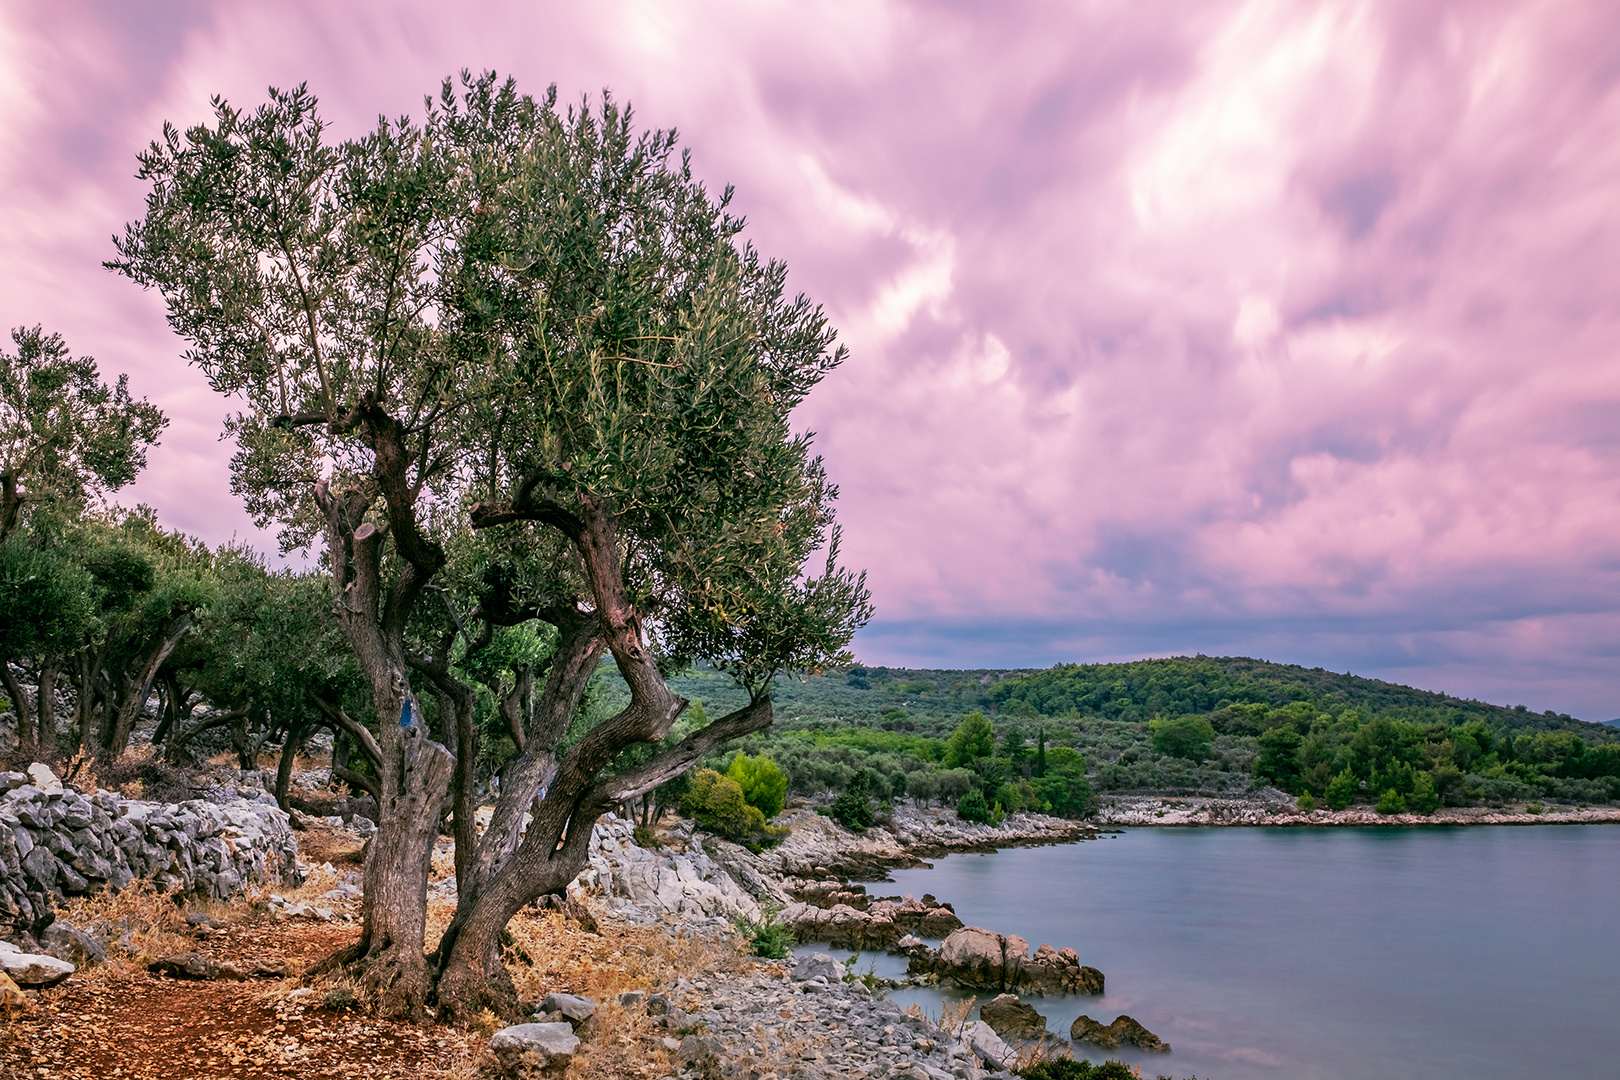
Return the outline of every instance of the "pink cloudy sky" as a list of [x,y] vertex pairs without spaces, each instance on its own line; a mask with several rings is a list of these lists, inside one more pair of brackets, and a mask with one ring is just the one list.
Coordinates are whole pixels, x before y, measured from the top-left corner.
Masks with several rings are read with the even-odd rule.
[[175,421],[136,492],[171,524],[218,542],[253,530],[229,492],[218,423],[228,406],[181,364],[157,300],[101,269],[113,233],[142,210],[133,157],[166,120],[200,120],[213,93],[253,105],[268,86],[310,82],[338,136],[409,110],[449,72],[490,67],[569,98],[610,86],[649,125],[679,127],[703,178],[735,185],[755,243],[792,266],[793,284],[827,305],[853,356],[803,410],[843,491],[850,558],[869,569],[880,615],[856,644],[868,662],[1009,667],[1183,653],[1260,655],[1601,720],[1620,713],[1620,9],[1611,3],[925,3],[704,2],[491,3],[5,0],[0,13],[0,320],[46,323],[162,405]]

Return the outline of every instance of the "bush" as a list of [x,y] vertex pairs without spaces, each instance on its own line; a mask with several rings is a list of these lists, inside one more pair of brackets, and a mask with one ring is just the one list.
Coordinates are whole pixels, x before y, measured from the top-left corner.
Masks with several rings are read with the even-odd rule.
[[981,712],[975,711],[967,714],[954,731],[947,743],[944,754],[944,766],[948,769],[954,769],[968,764],[976,758],[993,756],[994,750],[994,728]]
[[1028,1080],[1139,1080],[1139,1073],[1130,1066],[1114,1059],[1093,1067],[1089,1060],[1053,1059],[1040,1062],[1017,1071],[1017,1075]]
[[837,823],[853,832],[862,832],[873,824],[874,812],[871,800],[871,783],[869,773],[862,768],[853,775],[846,790],[835,801],[829,811],[829,816]]
[[926,804],[939,794],[940,786],[936,774],[929,769],[919,769],[907,775],[906,792],[919,806]]
[[1200,716],[1179,716],[1167,719],[1156,717],[1149,724],[1153,748],[1159,753],[1200,762],[1207,757],[1215,731],[1207,718]]
[[1407,802],[1412,811],[1426,815],[1432,814],[1440,804],[1440,799],[1433,776],[1426,772],[1421,772],[1416,775],[1413,791]]
[[947,804],[955,804],[975,788],[974,776],[970,769],[959,768],[940,771],[935,774],[938,797]]
[[693,777],[691,785],[682,802],[682,809],[703,828],[746,844],[755,844],[782,839],[788,830],[769,826],[759,808],[747,804],[741,785],[711,769],[701,769]]
[[1308,791],[1298,796],[1297,805],[1300,810],[1308,813],[1316,810],[1316,800]]
[[1391,788],[1385,790],[1377,801],[1375,808],[1379,814],[1395,814],[1407,812],[1407,801],[1396,789]]
[[1082,755],[1069,747],[1054,747],[1047,751],[1044,775],[1034,781],[1033,787],[1044,811],[1065,818],[1081,818],[1093,813],[1100,802],[1085,775],[1085,761]]
[[760,811],[766,819],[776,816],[784,808],[789,779],[775,761],[763,753],[751,758],[745,753],[738,752],[732,760],[726,776],[740,786],[746,802]]
[[794,940],[790,930],[775,921],[769,913],[763,921],[756,923],[746,919],[739,919],[736,924],[739,932],[748,940],[753,955],[769,959],[785,959],[790,953]]
[[1291,727],[1275,727],[1261,734],[1258,740],[1260,751],[1252,770],[1254,777],[1268,780],[1281,790],[1291,792],[1298,792],[1301,778],[1301,772],[1298,756],[1303,741],[1300,735]]
[[1329,782],[1325,791],[1324,798],[1330,809],[1337,811],[1347,808],[1354,800],[1357,789],[1357,781],[1351,769],[1347,767]]
[[991,817],[990,808],[981,792],[975,788],[968,791],[959,801],[956,812],[959,819],[974,823],[984,824],[989,822]]

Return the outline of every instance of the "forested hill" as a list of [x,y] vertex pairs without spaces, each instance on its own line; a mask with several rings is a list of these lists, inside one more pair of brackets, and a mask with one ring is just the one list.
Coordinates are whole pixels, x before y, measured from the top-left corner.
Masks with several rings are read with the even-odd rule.
[[[1518,706],[1499,706],[1352,675],[1240,657],[1218,658],[1195,656],[1106,664],[1065,664],[1045,670],[969,669],[919,669],[861,666],[805,680],[780,679],[774,690],[779,724],[788,727],[821,724],[875,725],[942,737],[972,709],[1005,716],[1090,717],[1143,723],[1155,716],[1212,714],[1233,703],[1279,707],[1303,701],[1335,715],[1352,708],[1365,718],[1388,716],[1420,723],[1481,721],[1496,732],[1576,731],[1591,743],[1620,742],[1620,728]],[[706,668],[671,680],[679,693],[706,701],[711,711],[738,707],[746,698],[723,676]],[[611,693],[620,689],[614,674],[603,669]]]
[[1368,715],[1383,715],[1422,723],[1443,720],[1454,725],[1477,719],[1496,731],[1574,730],[1591,742],[1620,741],[1620,731],[1603,724],[1586,722],[1549,711],[1533,713],[1525,705],[1501,706],[1357,676],[1242,657],[1195,656],[1108,664],[1068,664],[996,681],[987,690],[998,711],[1056,716],[1093,716],[1142,722],[1156,715],[1207,714],[1234,704],[1260,704],[1277,707],[1303,701],[1335,713],[1349,707]]

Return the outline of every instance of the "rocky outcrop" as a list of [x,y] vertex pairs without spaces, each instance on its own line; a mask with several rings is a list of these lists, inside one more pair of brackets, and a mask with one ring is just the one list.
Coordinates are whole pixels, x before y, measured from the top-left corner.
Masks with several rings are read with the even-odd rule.
[[1070,842],[1094,835],[1094,828],[1084,823],[1033,814],[1009,814],[1000,826],[974,824],[957,819],[954,811],[944,808],[919,809],[906,805],[896,807],[889,823],[854,835],[811,809],[792,810],[778,817],[776,823],[791,827],[791,833],[781,845],[752,857],[759,869],[771,876],[823,880],[839,875],[858,878],[883,879],[890,867],[922,865],[922,859],[959,851],[990,851],[1009,846]]
[[31,989],[41,989],[56,985],[75,973],[76,968],[72,963],[47,955],[28,953],[0,940],[0,970],[18,986]]
[[546,996],[534,1018],[537,1023],[560,1022],[569,1023],[576,1032],[582,1031],[592,1019],[597,1009],[597,1002],[588,997],[564,993],[551,993]]
[[0,793],[0,924],[10,923],[17,932],[40,932],[53,921],[56,902],[107,887],[119,890],[138,878],[152,880],[160,889],[225,899],[250,881],[271,882],[297,878],[296,844],[286,815],[272,803],[237,800],[222,804],[198,800],[172,804],[128,800],[105,790],[83,795],[69,786],[33,783],[33,775],[1,774]]
[[796,900],[819,908],[830,909],[841,904],[864,912],[872,901],[863,884],[847,883],[837,879],[827,880],[804,880],[790,877],[782,882],[782,889]]
[[633,824],[609,813],[597,822],[593,834],[589,864],[570,889],[602,896],[611,912],[638,924],[661,923],[668,914],[689,925],[721,927],[740,917],[759,922],[764,917],[757,901],[706,853],[701,842],[695,839],[685,853],[646,850],[635,843]]
[[1021,1002],[1017,996],[1012,994],[1002,994],[980,1007],[980,1016],[1003,1040],[1037,1040],[1047,1035],[1046,1019],[1031,1005]]
[[286,963],[258,963],[251,965],[217,962],[200,953],[185,953],[161,957],[148,962],[147,969],[154,974],[179,979],[199,981],[223,980],[228,981],[240,981],[252,978],[283,978],[289,973]]
[[498,1031],[491,1038],[490,1049],[503,1071],[510,1075],[537,1070],[543,1075],[561,1076],[572,1059],[580,1041],[570,1024],[563,1022],[518,1024]]
[[1380,815],[1369,805],[1357,805],[1337,812],[1322,807],[1309,812],[1298,809],[1294,797],[1271,788],[1252,795],[1192,796],[1123,795],[1106,798],[1095,819],[1102,826],[1265,826],[1322,827],[1580,824],[1620,822],[1620,806],[1586,807],[1546,805],[1539,815],[1511,807],[1443,807],[1430,815],[1411,813]]
[[1106,1049],[1114,1049],[1123,1044],[1154,1052],[1170,1052],[1170,1046],[1128,1015],[1122,1014],[1107,1026],[1085,1015],[1079,1016],[1071,1026],[1070,1039],[1077,1044],[1085,1043]]
[[1098,969],[1080,964],[1077,953],[1071,948],[1056,949],[1046,943],[1039,946],[1031,957],[1026,940],[1016,935],[1004,935],[976,927],[965,927],[950,934],[936,951],[914,937],[901,941],[900,948],[910,957],[908,969],[912,974],[930,975],[965,987],[1011,993],[1046,994],[1103,994],[1105,976]]
[[678,1061],[697,1067],[697,1075],[727,1077],[790,1076],[797,1080],[977,1080],[1000,1072],[1017,1055],[987,1026],[976,1020],[957,1031],[946,1031],[918,1011],[909,1013],[893,1001],[876,1000],[860,981],[843,982],[843,967],[824,953],[777,965],[765,964],[746,974],[695,975],[679,980],[669,995],[694,1008],[676,1039],[674,1030],[665,1044]]
[[942,937],[961,927],[961,920],[948,908],[918,900],[908,895],[895,900],[885,899],[872,902],[863,910],[841,903],[826,909],[806,902],[796,902],[783,908],[778,918],[801,942],[818,941],[868,949],[891,949],[907,934],[923,937]]
[[981,1020],[966,1022],[955,1034],[989,1070],[1004,1070],[1015,1064],[1019,1052],[1003,1040],[990,1025]]

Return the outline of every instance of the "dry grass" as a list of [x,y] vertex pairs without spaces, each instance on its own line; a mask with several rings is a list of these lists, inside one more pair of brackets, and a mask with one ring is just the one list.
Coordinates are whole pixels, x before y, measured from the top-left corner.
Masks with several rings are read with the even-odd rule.
[[905,1010],[906,1015],[921,1019],[931,1019],[939,1028],[958,1035],[966,1024],[971,1023],[973,1010],[977,1002],[977,997],[972,996],[954,1002],[947,1000],[942,1001],[938,1017],[931,1016],[920,1004],[914,1003]]
[[[751,962],[733,946],[720,940],[622,924],[596,912],[601,934],[585,933],[558,911],[524,911],[511,921],[507,963],[522,1001],[537,1002],[550,992],[578,993],[599,1002],[588,1041],[583,1043],[568,1074],[571,1080],[603,1080],[663,1076],[675,1070],[669,1053],[659,1042],[667,1033],[642,1009],[624,1009],[616,1000],[625,991],[667,992],[682,975],[743,975]],[[696,999],[675,1003],[690,1010],[700,1004]]]
[[1016,1062],[1009,1068],[1019,1073],[1046,1062],[1074,1059],[1070,1044],[1056,1036],[1052,1036],[1019,1048]]
[[[129,952],[116,946],[120,933],[114,933],[107,955],[107,965],[111,970],[125,972],[144,971],[146,962],[154,957],[192,951],[194,944],[182,910],[173,894],[159,892],[147,881],[137,881],[117,892],[104,890],[90,896],[73,898],[60,910],[59,917],[73,926],[84,927],[99,923],[118,928],[128,936]],[[223,909],[224,905],[215,904],[215,910]]]

